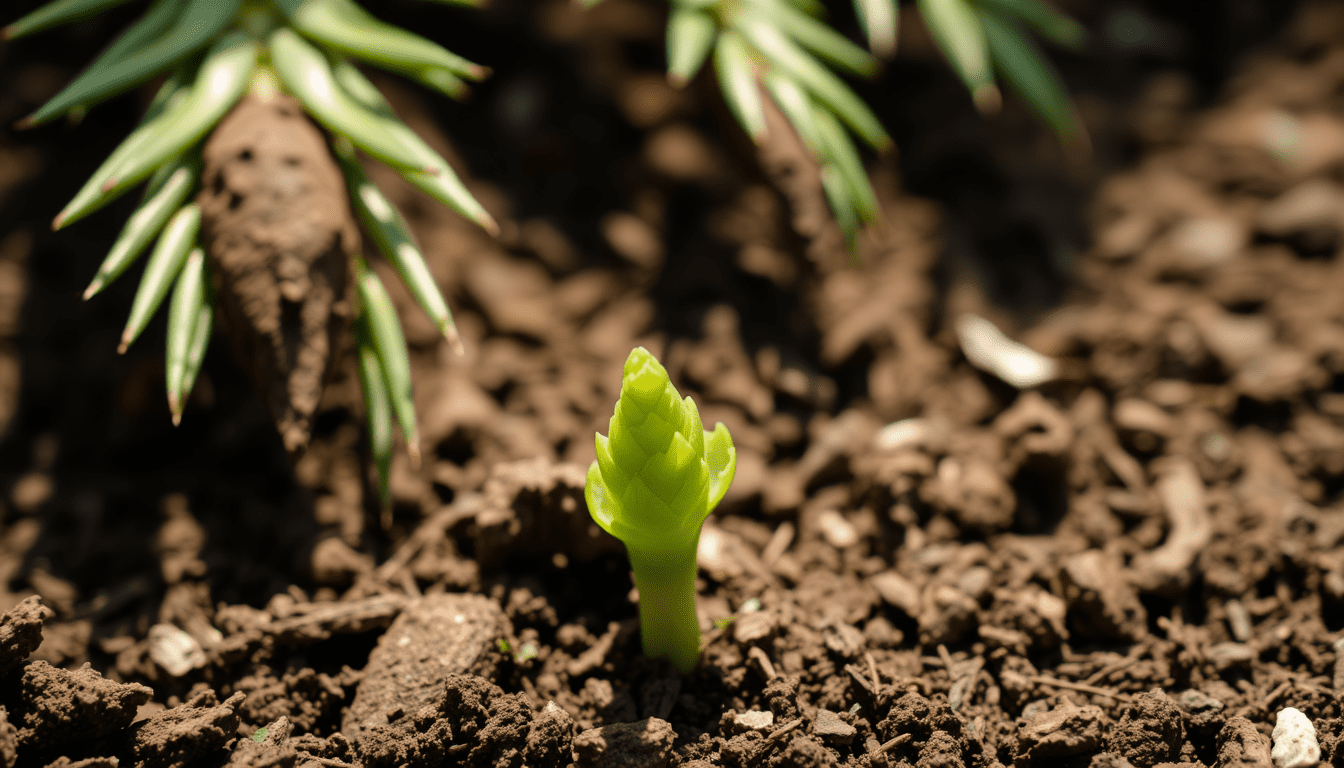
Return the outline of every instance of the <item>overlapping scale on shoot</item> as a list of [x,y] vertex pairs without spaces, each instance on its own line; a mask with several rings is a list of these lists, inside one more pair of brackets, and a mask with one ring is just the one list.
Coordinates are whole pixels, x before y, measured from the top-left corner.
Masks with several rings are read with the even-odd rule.
[[698,654],[699,630],[694,609],[694,581],[697,544],[703,522],[725,494],[735,472],[736,454],[728,429],[720,422],[711,433],[704,430],[696,404],[690,397],[681,398],[663,366],[642,346],[632,351],[624,365],[621,390],[607,434],[595,436],[597,457],[588,470],[585,494],[590,513],[596,524],[626,544],[640,593],[641,630],[646,655],[669,658],[683,673],[693,668]]

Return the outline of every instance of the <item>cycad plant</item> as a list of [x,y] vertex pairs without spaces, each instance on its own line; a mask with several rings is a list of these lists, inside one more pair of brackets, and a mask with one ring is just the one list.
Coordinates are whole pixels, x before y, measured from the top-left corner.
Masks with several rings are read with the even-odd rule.
[[[821,167],[823,187],[835,217],[851,246],[862,226],[877,219],[877,200],[850,133],[882,152],[892,142],[871,110],[831,69],[869,78],[878,70],[878,58],[895,54],[899,13],[897,0],[854,0],[856,13],[866,32],[871,54],[824,23],[821,0],[673,0],[667,35],[669,80],[675,85],[686,84],[713,54],[713,64],[724,98],[746,133],[759,143],[765,132],[762,88],[773,99]],[[1082,43],[1083,29],[1075,22],[1039,0],[918,0],[920,15],[954,69],[965,82],[978,109],[992,114],[1001,102],[995,75],[999,74],[1062,139],[1077,131],[1077,122],[1062,83],[1028,33],[1028,28],[1058,43],[1073,47]]]
[[[148,179],[142,203],[130,217],[84,295],[89,299],[126,271],[157,237],[144,270],[121,341],[121,352],[138,338],[171,289],[166,360],[168,403],[177,423],[209,345],[215,315],[209,260],[197,241],[202,213],[193,200],[201,179],[201,147],[206,136],[245,93],[289,92],[332,136],[332,148],[348,183],[352,206],[381,255],[393,265],[449,343],[460,352],[461,346],[450,312],[404,219],[362,171],[356,150],[391,166],[412,184],[493,233],[498,226],[443,159],[401,121],[351,58],[393,71],[458,99],[467,93],[467,81],[483,79],[489,71],[414,33],[377,21],[351,0],[153,0],[143,16],[119,36],[82,74],[20,124],[30,126],[85,112],[93,105],[155,77],[167,75],[139,126],[107,159],[52,222],[55,230],[70,225]],[[400,426],[413,462],[419,453],[407,349],[393,306],[375,273],[356,258],[355,271],[359,307],[354,328],[371,441],[385,505],[395,419]],[[127,0],[55,0],[4,28],[3,37],[12,39],[93,14]]]
[[[290,93],[330,135],[331,149],[347,181],[352,207],[381,255],[393,266],[454,349],[462,351],[451,314],[403,218],[362,171],[358,151],[394,168],[407,181],[494,234],[498,226],[443,159],[401,121],[352,60],[389,70],[457,99],[489,71],[421,36],[377,20],[352,0],[152,0],[142,17],[116,39],[89,67],[21,124],[29,126],[83,113],[102,101],[161,75],[165,78],[139,126],[106,160],[54,220],[54,229],[66,227],[144,182],[144,195],[84,294],[89,299],[126,271],[155,239],[119,346],[123,352],[140,335],[171,290],[166,368],[168,402],[175,423],[179,421],[210,341],[216,308],[209,255],[198,245],[202,214],[193,199],[202,175],[201,148],[206,137],[244,94]],[[667,35],[670,80],[683,86],[711,56],[725,100],[747,133],[758,142],[765,133],[762,98],[773,99],[821,165],[823,184],[836,218],[851,244],[863,224],[877,219],[877,201],[851,133],[880,152],[892,142],[872,111],[833,71],[869,78],[895,49],[898,0],[854,0],[873,53],[863,49],[823,22],[821,0],[672,0]],[[1062,136],[1077,124],[1060,83],[1025,31],[1028,27],[1056,41],[1072,45],[1082,39],[1079,26],[1037,0],[917,0],[922,17],[983,111],[997,105],[996,71]],[[408,352],[395,311],[380,280],[361,258],[353,264],[359,308],[353,322],[370,438],[386,509],[394,421],[399,425],[413,463],[419,456]],[[129,0],[54,0],[0,30],[0,38],[14,38],[90,16]],[[472,6],[480,0],[439,0]]]

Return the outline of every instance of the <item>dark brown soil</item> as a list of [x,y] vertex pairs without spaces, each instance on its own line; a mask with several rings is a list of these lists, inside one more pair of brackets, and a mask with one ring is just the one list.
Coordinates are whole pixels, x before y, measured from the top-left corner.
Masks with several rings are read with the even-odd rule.
[[[662,5],[608,0],[591,10],[557,0],[482,13],[480,40],[443,39],[491,64],[490,45],[528,43],[462,108],[380,79],[398,112],[460,168],[503,230],[495,240],[374,165],[369,171],[407,215],[453,308],[467,353],[458,358],[385,264],[375,264],[400,310],[411,351],[425,462],[416,470],[400,450],[392,466],[393,515],[380,517],[351,359],[337,357],[320,403],[290,406],[312,443],[293,463],[266,407],[249,378],[217,337],[180,429],[170,427],[157,342],[114,354],[133,279],[84,305],[77,299],[130,203],[55,235],[44,224],[135,117],[128,99],[102,107],[79,127],[0,137],[0,608],[0,766],[608,767],[1267,766],[1278,712],[1293,706],[1313,721],[1324,761],[1344,766],[1344,481],[1344,13],[1336,3],[1295,5],[1284,29],[1257,3],[1226,4],[1197,22],[1134,5],[1154,36],[1137,49],[1111,34],[1112,4],[1071,3],[1099,37],[1089,56],[1061,59],[1093,141],[1091,155],[1057,145],[1013,102],[989,125],[974,115],[911,19],[887,82],[868,93],[895,127],[901,156],[872,159],[884,221],[861,237],[854,260],[821,205],[815,169],[784,135],[754,153],[720,110],[709,79],[675,92],[660,77]],[[641,654],[635,598],[621,547],[588,520],[581,483],[617,396],[622,361],[636,343],[653,349],[709,422],[727,423],[740,453],[736,481],[701,537],[698,609],[706,639],[701,667],[687,677]],[[25,114],[71,73],[55,52],[24,42],[0,50],[0,123]],[[983,317],[1054,364],[1054,374],[1022,390],[983,368],[970,317]],[[322,219],[303,264],[327,264],[355,239],[344,220]],[[237,212],[277,215],[247,189],[237,149],[216,146],[224,187],[244,195]],[[388,17],[423,29],[447,10],[389,3]],[[92,50],[106,30],[87,25],[56,38]],[[314,266],[327,282],[326,306],[338,305],[344,278]],[[337,351],[347,344],[313,323],[304,336]],[[273,273],[271,313],[285,301],[284,270]],[[299,231],[267,224],[275,253]],[[251,162],[285,165],[260,142]],[[1246,48],[1252,22],[1266,38]]]

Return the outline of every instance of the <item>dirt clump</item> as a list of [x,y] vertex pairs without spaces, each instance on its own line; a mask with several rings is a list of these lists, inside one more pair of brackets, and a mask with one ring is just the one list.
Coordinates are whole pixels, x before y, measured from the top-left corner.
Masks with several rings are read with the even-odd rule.
[[410,714],[391,718],[390,723],[369,726],[363,731],[357,744],[363,763],[371,767],[404,765],[432,767],[450,759],[467,768],[521,768],[526,757],[536,758],[527,764],[547,768],[559,768],[569,761],[569,736],[561,719],[545,712],[535,723],[532,710],[519,695],[505,693],[484,679],[473,675],[451,674],[447,679],[436,701]]
[[42,629],[44,621],[53,615],[51,609],[45,607],[37,595],[26,597],[0,618],[0,677],[7,675],[25,661],[41,644],[43,638]]
[[1150,768],[1160,763],[1176,761],[1180,757],[1185,738],[1183,718],[1178,708],[1162,690],[1153,690],[1136,697],[1107,736],[1107,748],[1126,759],[1137,768]]
[[353,699],[344,714],[342,733],[357,743],[366,729],[391,723],[399,714],[412,715],[443,697],[444,681],[463,673],[491,673],[496,661],[494,654],[498,642],[512,635],[507,619],[496,603],[480,595],[441,594],[424,597],[407,605],[381,638],[370,657]]
[[663,768],[668,765],[676,735],[669,723],[656,717],[636,722],[614,724],[582,732],[574,738],[575,768]]
[[1025,722],[1018,728],[1015,766],[1061,766],[1068,763],[1068,758],[1080,756],[1085,763],[1102,746],[1109,723],[1101,709],[1094,706],[1077,707],[1065,705],[1036,715]]
[[27,666],[23,672],[19,693],[21,708],[19,712],[23,725],[18,731],[17,741],[21,749],[63,747],[66,740],[93,741],[109,735],[131,724],[139,707],[151,699],[153,691],[146,686],[134,683],[120,684],[107,679],[87,664],[76,670],[59,669],[39,660]]

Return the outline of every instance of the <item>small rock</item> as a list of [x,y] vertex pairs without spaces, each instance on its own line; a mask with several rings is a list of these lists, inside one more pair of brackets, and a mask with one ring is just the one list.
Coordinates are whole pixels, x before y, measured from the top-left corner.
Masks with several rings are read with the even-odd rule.
[[574,741],[575,768],[665,768],[671,756],[671,751],[676,735],[669,723],[657,718],[650,718],[632,723],[620,723],[588,730],[578,735]]
[[729,730],[734,734],[749,732],[755,732],[765,735],[771,732],[774,726],[774,715],[771,711],[752,710],[750,711],[729,713],[727,717]]
[[967,359],[978,368],[993,374],[1009,384],[1020,389],[1029,389],[1054,379],[1059,375],[1059,363],[1008,337],[988,320],[969,314],[957,319],[956,328],[961,348]]
[[1054,764],[1062,758],[1095,751],[1102,745],[1106,723],[1105,715],[1099,707],[1093,706],[1078,707],[1064,706],[1031,717],[1019,727],[1017,735],[1017,759],[1014,763],[1024,766]]
[[658,234],[645,221],[630,213],[617,212],[606,215],[601,224],[602,233],[613,250],[618,254],[637,266],[647,269],[655,268],[663,261],[664,251],[662,241]]
[[829,650],[845,658],[855,658],[862,652],[864,645],[864,634],[854,626],[847,624],[838,624],[827,629],[824,635],[824,643]]
[[1174,426],[1172,417],[1153,403],[1135,398],[1128,398],[1120,401],[1114,406],[1113,419],[1118,428],[1134,432],[1145,432],[1165,437],[1172,433]]
[[1222,766],[1245,765],[1266,765],[1270,763],[1271,757],[1269,745],[1252,722],[1242,716],[1234,716],[1229,718],[1217,735],[1217,765]]
[[1278,712],[1276,724],[1272,733],[1273,744],[1271,755],[1277,768],[1304,768],[1315,765],[1320,759],[1321,752],[1314,726],[1306,715],[1296,708],[1288,707]]
[[1114,555],[1095,549],[1069,556],[1060,572],[1064,598],[1068,606],[1073,628],[1083,637],[1118,639],[1140,639],[1147,633],[1147,614],[1135,591],[1123,574],[1123,566]]
[[778,629],[778,621],[772,613],[764,611],[757,611],[737,617],[733,623],[733,638],[739,645],[751,645],[760,643],[772,637]]
[[877,432],[873,441],[873,446],[879,450],[895,450],[908,447],[917,447],[923,445],[931,435],[933,428],[930,420],[922,418],[908,418],[887,425]]
[[1315,178],[1298,185],[1265,205],[1256,218],[1256,230],[1275,238],[1291,239],[1296,250],[1317,251],[1333,250],[1339,238],[1341,221],[1344,216],[1344,192],[1336,184]]
[[829,743],[842,744],[850,744],[857,732],[854,726],[844,721],[838,714],[825,709],[818,708],[813,721],[813,734]]
[[962,591],[950,585],[938,585],[931,589],[919,617],[919,635],[920,643],[927,646],[936,645],[940,643],[954,643],[961,639],[967,632],[976,626],[976,614],[980,606]]
[[1246,644],[1235,642],[1222,642],[1209,647],[1205,653],[1205,657],[1220,671],[1237,666],[1249,665],[1258,655],[1258,650]]
[[186,674],[191,670],[205,664],[206,654],[199,642],[188,633],[172,624],[160,623],[151,627],[148,632],[148,654],[151,660],[172,676],[179,677]]
[[1171,231],[1169,241],[1176,266],[1192,270],[1200,270],[1221,264],[1235,257],[1246,243],[1247,234],[1239,221],[1232,217],[1188,218]]
[[860,536],[854,525],[847,520],[837,509],[827,509],[819,513],[816,521],[823,537],[829,545],[837,549],[844,549],[859,543]]
[[917,618],[920,613],[922,604],[920,587],[891,569],[872,576],[869,580],[869,584],[876,590],[883,601],[900,610],[911,618]]

